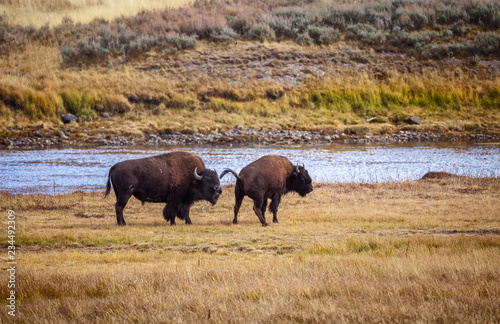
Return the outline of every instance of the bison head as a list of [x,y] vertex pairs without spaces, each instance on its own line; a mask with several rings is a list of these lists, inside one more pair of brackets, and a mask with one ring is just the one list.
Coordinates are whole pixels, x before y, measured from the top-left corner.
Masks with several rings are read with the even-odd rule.
[[205,169],[198,173],[196,168],[194,171],[194,176],[196,180],[195,187],[195,200],[201,200],[201,199],[209,201],[213,205],[215,205],[222,191],[217,173],[213,170]]
[[297,165],[291,175],[289,179],[289,185],[288,189],[296,192],[303,197],[307,194],[313,191],[312,180],[304,166],[299,166]]

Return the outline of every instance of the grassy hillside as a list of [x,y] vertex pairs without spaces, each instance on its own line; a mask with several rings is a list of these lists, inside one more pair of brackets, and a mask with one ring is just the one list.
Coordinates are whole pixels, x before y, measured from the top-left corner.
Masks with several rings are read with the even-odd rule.
[[[64,16],[60,24],[38,26],[10,20],[14,6],[6,2],[7,13],[0,17],[0,69],[0,132],[2,137],[16,136],[16,131],[41,121],[54,127],[60,127],[60,115],[67,112],[75,114],[82,121],[93,121],[105,112],[114,116],[106,126],[115,131],[124,123],[131,123],[137,132],[165,130],[209,133],[232,128],[303,129],[334,133],[351,126],[354,131],[377,133],[381,125],[368,124],[367,119],[378,116],[386,132],[395,132],[406,117],[417,116],[423,120],[422,130],[440,129],[446,131],[499,133],[500,108],[500,33],[500,5],[495,1],[475,1],[461,0],[445,2],[393,1],[367,1],[354,5],[338,1],[276,1],[197,1],[185,7],[161,9],[112,18],[104,11],[101,17],[89,22]],[[55,5],[53,11],[60,15],[65,11]],[[41,10],[43,6],[32,3],[32,10]],[[84,7],[96,7],[94,1]]]
[[[17,280],[18,322],[23,323],[197,322],[254,323],[394,322],[499,323],[500,277],[500,180],[492,178],[474,179],[456,178],[371,184],[315,184],[315,190],[304,199],[293,193],[283,197],[279,213],[280,223],[263,228],[253,212],[250,200],[243,200],[238,226],[231,223],[234,200],[234,186],[224,187],[222,196],[216,206],[200,203],[193,205],[191,217],[194,225],[188,226],[180,222],[173,228],[162,219],[162,204],[142,204],[132,198],[124,213],[128,226],[117,227],[114,212],[114,197],[103,198],[102,193],[74,193],[62,195],[13,195],[0,192],[0,210],[6,214],[9,208],[16,212],[18,264]],[[7,233],[1,232],[0,245],[7,247]],[[8,271],[1,271],[0,282],[7,283]],[[8,316],[4,308],[0,315],[0,321],[6,322]],[[1,289],[0,300],[6,304],[6,289]]]

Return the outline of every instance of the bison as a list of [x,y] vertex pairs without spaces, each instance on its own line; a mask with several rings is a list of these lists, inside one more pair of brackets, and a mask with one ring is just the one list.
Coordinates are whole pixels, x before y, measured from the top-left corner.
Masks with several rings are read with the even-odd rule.
[[235,202],[233,223],[237,225],[237,216],[244,197],[248,196],[254,201],[254,205],[253,209],[263,226],[268,225],[265,219],[265,212],[267,205],[267,199],[272,199],[268,209],[273,213],[273,222],[278,224],[277,214],[278,208],[282,195],[292,191],[299,193],[303,197],[307,194],[313,191],[312,180],[304,166],[295,166],[285,157],[273,155],[267,155],[251,163],[242,169],[239,174],[230,169],[226,169],[220,174],[221,179],[226,173],[231,173],[237,178],[235,189]]
[[216,172],[205,168],[203,161],[200,157],[186,152],[172,152],[146,158],[123,161],[112,166],[109,172],[105,195],[108,196],[112,184],[117,200],[115,206],[118,225],[126,225],[123,215],[123,210],[132,195],[143,203],[147,202],[166,203],[163,213],[164,218],[175,226],[175,216],[185,220],[186,224],[192,224],[189,215],[191,205],[195,202],[201,200],[207,200],[214,206],[222,192],[218,176]]

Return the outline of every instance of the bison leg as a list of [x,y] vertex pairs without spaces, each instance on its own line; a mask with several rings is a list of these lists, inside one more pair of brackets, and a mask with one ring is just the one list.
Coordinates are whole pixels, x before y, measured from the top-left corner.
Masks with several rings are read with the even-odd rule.
[[181,219],[184,219],[186,224],[190,225],[192,223],[189,216],[190,210],[190,206],[185,204],[182,204],[180,208],[178,213],[178,217]]
[[115,205],[115,208],[117,220],[117,224],[120,225],[126,225],[123,215],[123,210],[131,196],[130,194],[120,197],[117,197],[117,201]]
[[258,198],[254,200],[254,208],[253,206],[254,211],[261,222],[263,227],[268,225],[262,213],[262,208],[264,204],[264,199],[262,198]]
[[270,204],[269,209],[273,214],[273,223],[278,223],[277,214],[279,204],[281,199],[281,195],[277,194],[275,194],[272,198],[272,200]]
[[245,195],[243,191],[240,189],[238,185],[235,188],[235,198],[234,215],[233,224],[237,224],[237,216],[242,203],[243,199]]
[[267,207],[268,203],[267,199],[264,199],[261,211],[262,213],[263,218],[265,219],[265,214]]
[[165,219],[165,220],[170,221],[171,226],[172,225],[176,225],[175,220],[175,218],[179,212],[181,205],[179,202],[169,201],[171,202],[168,202],[163,211],[163,215]]

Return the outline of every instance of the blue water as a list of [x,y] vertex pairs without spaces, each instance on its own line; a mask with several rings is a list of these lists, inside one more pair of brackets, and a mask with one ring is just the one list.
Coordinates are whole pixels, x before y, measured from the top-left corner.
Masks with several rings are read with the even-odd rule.
[[[113,164],[125,160],[150,156],[176,150],[180,150],[198,154],[204,161],[206,166],[219,172],[228,167],[238,172],[246,165],[264,155],[275,154],[286,156],[292,163],[305,164],[314,182],[357,182],[364,183],[383,182],[420,179],[427,171],[444,171],[460,175],[500,177],[500,143],[467,145],[463,144],[443,143],[419,144],[354,145],[340,144],[325,146],[268,147],[231,147],[227,146],[211,147],[183,147],[169,148],[145,147],[44,149],[40,150],[0,150],[0,190],[15,193],[42,193],[55,194],[79,190],[94,191],[104,190],[109,169]],[[222,179],[221,184],[233,183],[235,178],[229,175]]]

